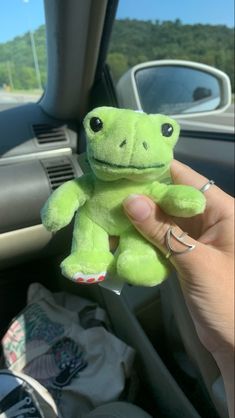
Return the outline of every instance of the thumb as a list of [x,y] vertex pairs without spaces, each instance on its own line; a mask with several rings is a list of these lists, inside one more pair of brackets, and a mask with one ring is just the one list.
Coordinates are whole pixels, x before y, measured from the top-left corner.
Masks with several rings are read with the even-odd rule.
[[[169,216],[162,211],[159,206],[154,203],[150,198],[142,195],[131,195],[126,199],[124,200],[123,204],[125,212],[132,223],[139,232],[149,241],[161,251],[164,255],[168,255],[167,241],[166,237],[170,227],[172,227],[174,235],[172,233],[169,239],[171,247],[177,252],[181,252],[188,248],[187,246],[179,241],[176,237],[180,237],[185,232],[180,229]],[[169,259],[174,266],[175,266],[179,273],[191,270],[199,261],[201,256],[202,244],[190,237],[186,236],[183,239],[184,243],[195,246],[194,251],[188,251],[184,254],[172,254]]]

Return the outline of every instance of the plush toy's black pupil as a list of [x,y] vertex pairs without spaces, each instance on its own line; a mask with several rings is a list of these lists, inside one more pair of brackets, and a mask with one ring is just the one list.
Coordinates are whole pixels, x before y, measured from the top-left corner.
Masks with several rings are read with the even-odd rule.
[[173,126],[171,124],[167,123],[166,123],[164,124],[163,124],[161,128],[162,134],[162,135],[166,137],[170,137],[173,133]]
[[100,131],[103,127],[103,122],[97,117],[92,117],[90,121],[90,126],[93,131],[96,132]]

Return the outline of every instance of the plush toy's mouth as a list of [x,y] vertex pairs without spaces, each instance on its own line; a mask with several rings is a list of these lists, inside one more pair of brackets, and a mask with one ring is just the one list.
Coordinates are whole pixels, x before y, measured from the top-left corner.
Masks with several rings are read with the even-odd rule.
[[165,164],[163,163],[154,164],[154,165],[145,166],[127,165],[129,166],[118,164],[112,163],[102,160],[93,157],[94,162],[100,164],[114,168],[127,169],[134,169],[141,170],[155,168],[161,168],[165,166]]

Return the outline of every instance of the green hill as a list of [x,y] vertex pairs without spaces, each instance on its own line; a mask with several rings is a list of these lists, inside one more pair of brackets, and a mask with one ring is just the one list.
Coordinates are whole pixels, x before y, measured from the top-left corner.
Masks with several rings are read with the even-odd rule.
[[[28,32],[22,36],[19,36],[8,42],[0,44],[0,87],[4,85],[8,85],[15,89],[33,89],[38,87],[35,69],[30,36],[29,32]],[[46,56],[46,44],[45,25],[41,25],[34,33],[34,39],[42,84],[45,85],[46,81],[46,73],[47,69]]]
[[[179,59],[196,61],[211,65],[226,72],[230,77],[234,92],[234,29],[221,25],[184,25],[178,18],[175,22],[167,21],[163,22],[157,21],[145,21],[125,19],[115,21],[107,60],[110,66],[115,81],[129,68],[135,64],[150,60],[169,59]],[[0,45],[0,87],[5,84],[10,85],[15,89],[28,89],[37,88],[37,83],[29,32],[26,34]],[[46,65],[45,26],[42,25],[34,33],[34,37],[42,82],[42,84],[46,84]]]
[[116,21],[112,35],[109,52],[108,61],[112,70],[115,81],[130,67],[138,63],[151,60],[172,59],[192,60],[214,66],[221,70],[226,72],[230,77],[234,89],[234,30],[225,26],[220,25],[216,26],[196,24],[196,25],[183,25],[179,19],[174,22],[168,21],[163,22],[155,21],[142,21],[125,19]]

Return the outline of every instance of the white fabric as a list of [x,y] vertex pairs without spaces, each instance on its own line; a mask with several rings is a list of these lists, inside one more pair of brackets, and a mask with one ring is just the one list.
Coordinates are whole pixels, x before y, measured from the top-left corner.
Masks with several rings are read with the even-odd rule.
[[28,305],[24,310],[13,322],[2,340],[2,344],[5,361],[8,368],[16,372],[22,371],[38,381],[49,390],[53,397],[64,418],[78,418],[95,407],[102,404],[117,400],[125,386],[125,379],[129,376],[134,356],[134,351],[124,343],[101,326],[96,326],[84,329],[81,325],[79,316],[85,308],[93,308],[94,317],[105,317],[104,311],[94,306],[91,302],[76,296],[67,294],[54,295],[40,284],[34,284],[29,287],[28,298]]

